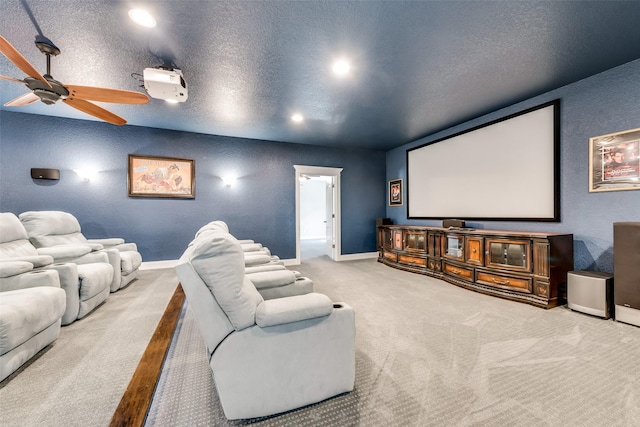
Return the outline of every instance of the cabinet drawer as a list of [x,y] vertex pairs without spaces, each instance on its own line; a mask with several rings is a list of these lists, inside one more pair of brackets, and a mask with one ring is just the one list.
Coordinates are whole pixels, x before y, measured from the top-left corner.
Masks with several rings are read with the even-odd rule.
[[443,264],[444,272],[449,275],[460,278],[470,281],[473,281],[473,269],[461,267],[444,262]]
[[513,290],[521,292],[532,293],[532,278],[520,278],[511,276],[507,276],[479,271],[477,273],[476,282],[482,284],[505,289]]
[[418,257],[406,255],[399,255],[398,258],[398,262],[405,264],[414,265],[416,265],[426,267],[427,261],[426,263],[426,259]]
[[384,251],[383,254],[384,258],[393,262],[397,262],[397,255],[394,253],[386,251]]

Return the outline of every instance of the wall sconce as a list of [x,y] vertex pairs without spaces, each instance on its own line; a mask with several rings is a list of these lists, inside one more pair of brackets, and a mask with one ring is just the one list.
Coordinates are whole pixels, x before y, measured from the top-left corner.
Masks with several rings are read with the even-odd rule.
[[232,186],[236,181],[237,178],[234,176],[225,176],[220,178],[222,179],[224,185],[228,187]]
[[34,179],[38,179],[59,180],[60,178],[60,174],[58,169],[40,168],[31,168],[31,177]]
[[77,170],[74,170],[79,177],[84,181],[89,181],[95,177],[98,171],[93,169],[81,169]]

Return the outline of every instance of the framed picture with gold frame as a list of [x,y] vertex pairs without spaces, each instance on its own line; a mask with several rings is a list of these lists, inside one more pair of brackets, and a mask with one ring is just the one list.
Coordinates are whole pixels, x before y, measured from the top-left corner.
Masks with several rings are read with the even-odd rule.
[[159,157],[142,155],[128,154],[128,196],[133,197],[174,198],[195,198],[195,160],[170,157]]
[[632,190],[640,189],[640,128],[634,129],[590,138],[589,152],[590,156],[589,173],[589,192]]
[[403,179],[393,179],[388,182],[388,200],[389,206],[403,206]]

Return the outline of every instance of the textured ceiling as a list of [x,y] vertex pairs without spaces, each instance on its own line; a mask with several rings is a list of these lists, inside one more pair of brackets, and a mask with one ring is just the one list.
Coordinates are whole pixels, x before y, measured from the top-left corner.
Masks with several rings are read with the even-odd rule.
[[[1,0],[0,33],[42,73],[46,72],[46,58],[33,44],[38,33],[54,42],[63,52],[52,60],[51,75],[61,83],[144,91],[131,73],[142,73],[144,68],[170,64],[182,70],[190,92],[187,102],[173,106],[154,98],[146,105],[99,104],[128,120],[128,124],[212,134],[317,145],[390,149],[470,119],[640,58],[640,1],[467,1],[199,1],[29,0]],[[94,120],[60,102],[50,107],[39,102],[23,107],[2,107],[2,110]],[[127,11],[133,6],[149,9],[159,24],[153,29],[140,28],[128,18]],[[1,104],[23,94],[27,88],[14,82],[0,81]],[[353,65],[348,78],[338,78],[330,72],[333,59],[347,57]],[[0,74],[21,79],[26,75],[0,54]],[[289,120],[293,112],[301,112],[306,120],[297,124]]]

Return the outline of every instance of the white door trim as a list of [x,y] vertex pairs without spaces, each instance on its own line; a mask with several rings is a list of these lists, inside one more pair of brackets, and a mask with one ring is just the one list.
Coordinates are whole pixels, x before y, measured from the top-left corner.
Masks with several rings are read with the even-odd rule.
[[300,243],[300,176],[304,174],[326,176],[334,176],[335,196],[334,209],[336,213],[334,224],[335,242],[335,246],[332,259],[337,260],[341,253],[341,227],[340,229],[341,219],[340,192],[340,175],[343,168],[324,167],[300,165],[294,165],[295,173],[295,190],[296,212],[296,264],[301,264]]

